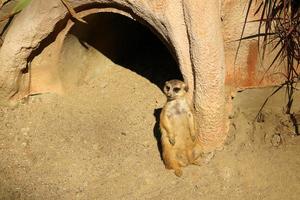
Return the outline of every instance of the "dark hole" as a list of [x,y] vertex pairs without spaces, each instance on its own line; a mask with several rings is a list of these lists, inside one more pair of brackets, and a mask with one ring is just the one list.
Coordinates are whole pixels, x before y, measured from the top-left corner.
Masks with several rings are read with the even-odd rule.
[[118,14],[104,13],[90,15],[84,19],[88,22],[88,24],[76,23],[71,30],[70,33],[76,36],[80,40],[82,44],[87,43],[95,48],[115,63],[133,71],[146,78],[158,86],[162,89],[164,82],[171,79],[178,79],[182,80],[182,76],[177,63],[172,56],[170,52],[159,38],[147,27],[131,19]]

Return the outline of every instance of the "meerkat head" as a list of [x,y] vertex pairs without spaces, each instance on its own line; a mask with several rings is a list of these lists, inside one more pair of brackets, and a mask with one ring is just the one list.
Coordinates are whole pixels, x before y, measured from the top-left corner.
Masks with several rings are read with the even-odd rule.
[[172,100],[177,98],[180,97],[184,96],[187,92],[188,91],[188,87],[183,81],[177,80],[175,80],[165,81],[165,85],[163,90],[168,99],[168,100]]

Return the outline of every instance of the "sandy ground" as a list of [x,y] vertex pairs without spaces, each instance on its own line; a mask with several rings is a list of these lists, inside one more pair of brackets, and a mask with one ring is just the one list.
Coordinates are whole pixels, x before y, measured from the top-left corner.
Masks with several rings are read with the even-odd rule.
[[102,71],[103,75],[84,83],[76,90],[63,97],[52,94],[48,94],[32,96],[26,101],[13,108],[0,108],[0,200],[26,199],[30,200],[95,199],[227,199],[233,200],[244,199],[266,199],[270,200],[283,199],[299,199],[300,193],[300,137],[295,136],[286,116],[282,112],[282,94],[275,96],[264,110],[264,123],[252,123],[257,111],[271,89],[246,90],[237,94],[233,101],[235,107],[231,119],[230,135],[223,151],[218,151],[210,163],[204,166],[190,166],[184,169],[183,178],[176,177],[172,172],[165,169],[161,160],[156,138],[157,128],[155,113],[164,103],[165,97],[157,86],[132,71],[113,64]]

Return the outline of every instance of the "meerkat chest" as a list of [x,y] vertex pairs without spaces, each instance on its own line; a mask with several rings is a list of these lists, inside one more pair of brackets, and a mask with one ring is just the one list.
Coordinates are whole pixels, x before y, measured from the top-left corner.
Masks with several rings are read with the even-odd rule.
[[168,118],[174,118],[181,117],[183,115],[187,115],[190,111],[190,109],[188,103],[185,101],[182,100],[180,101],[169,102],[169,106],[168,104],[166,112]]

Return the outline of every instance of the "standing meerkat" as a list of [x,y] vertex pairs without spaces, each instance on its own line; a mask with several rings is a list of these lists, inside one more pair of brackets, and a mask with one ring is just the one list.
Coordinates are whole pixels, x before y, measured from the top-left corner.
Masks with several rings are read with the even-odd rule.
[[171,80],[166,82],[163,90],[167,98],[167,102],[162,109],[160,116],[160,129],[162,134],[161,139],[163,154],[163,160],[165,165],[167,169],[172,169],[175,171],[175,175],[180,176],[183,174],[181,168],[193,163],[195,159],[193,154],[193,149],[195,145],[195,136],[196,138],[193,111],[192,107],[188,99],[187,93],[188,89],[187,85],[183,81],[177,80]]

